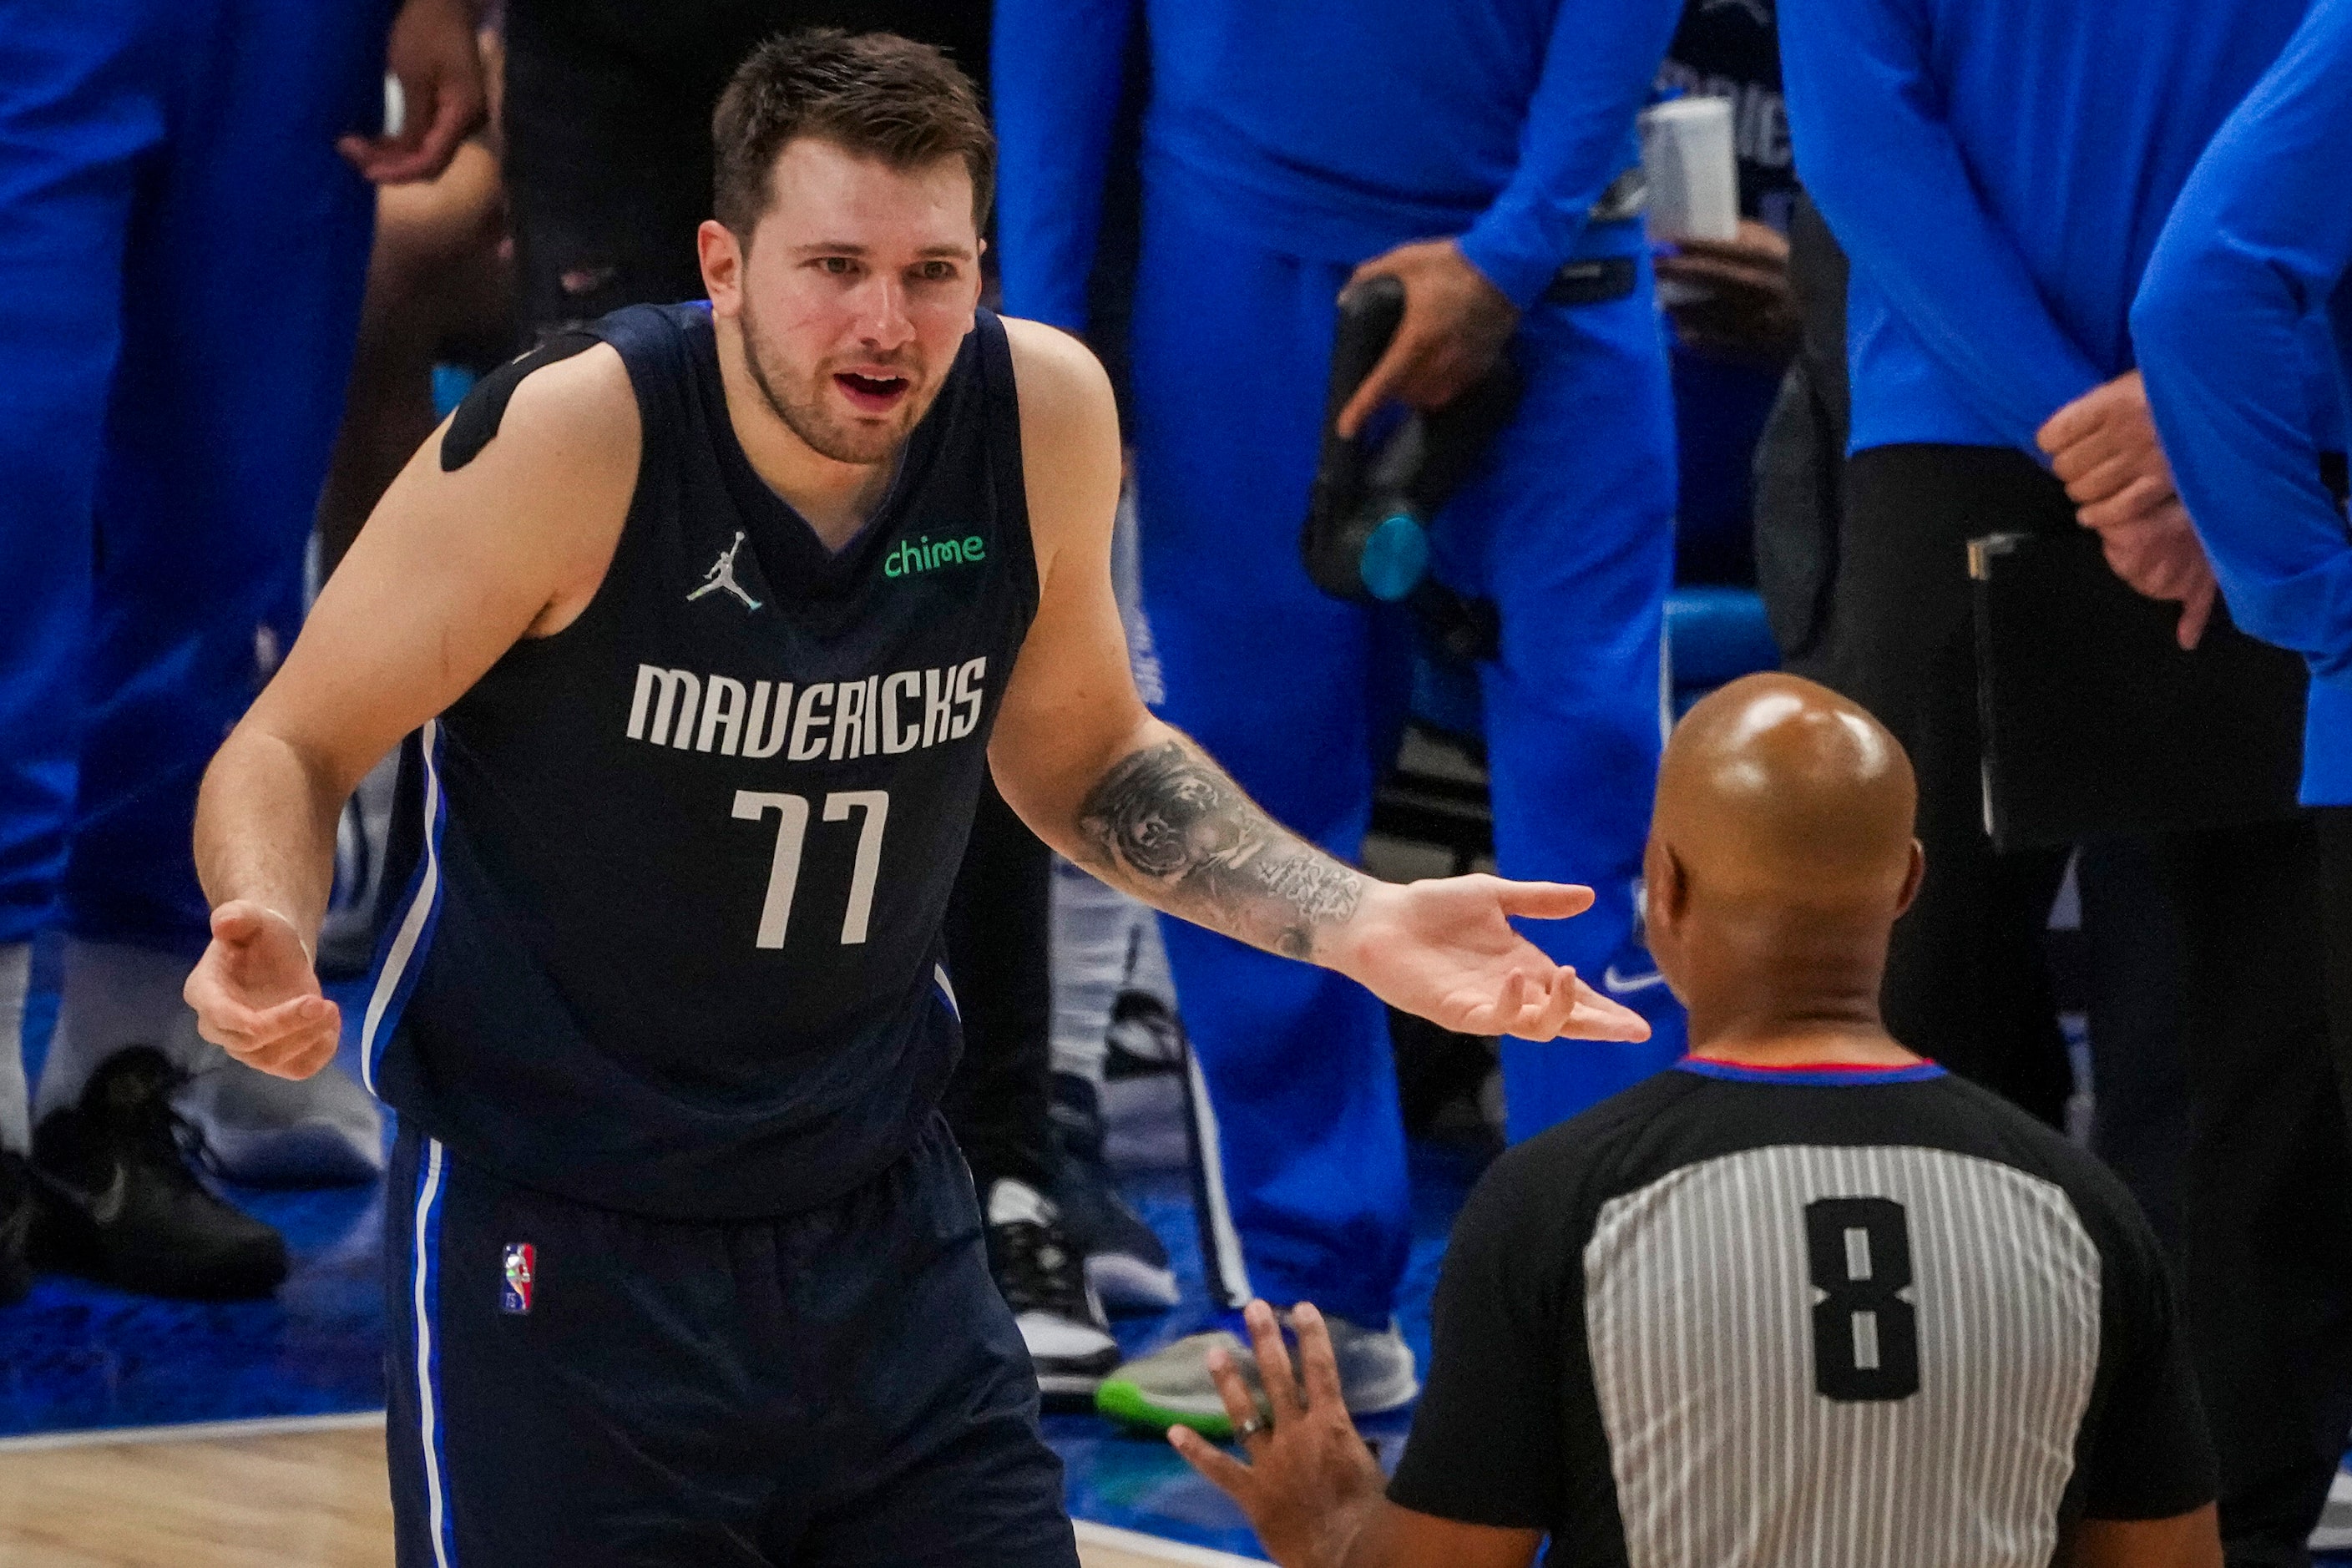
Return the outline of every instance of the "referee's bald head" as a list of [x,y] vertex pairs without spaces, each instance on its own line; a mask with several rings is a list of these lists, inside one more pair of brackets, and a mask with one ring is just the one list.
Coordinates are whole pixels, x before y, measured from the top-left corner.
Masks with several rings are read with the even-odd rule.
[[1678,989],[1710,982],[1753,985],[1760,975],[1783,974],[1800,987],[1814,980],[1843,989],[1883,967],[1886,932],[1916,890],[1920,855],[1913,833],[1917,792],[1910,762],[1895,738],[1863,708],[1811,680],[1767,673],[1734,681],[1696,704],[1673,732],[1662,761],[1647,871],[1653,949]]

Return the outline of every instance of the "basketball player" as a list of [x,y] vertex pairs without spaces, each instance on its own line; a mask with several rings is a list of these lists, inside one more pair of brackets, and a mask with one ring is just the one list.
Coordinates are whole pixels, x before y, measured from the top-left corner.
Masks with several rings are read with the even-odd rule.
[[1149,716],[1132,688],[1108,567],[1120,451],[1106,379],[1075,339],[976,309],[993,146],[970,86],[937,50],[887,36],[810,32],[771,40],[739,69],[716,113],[716,216],[697,235],[709,305],[631,307],[492,377],[393,486],[328,587],[292,654],[207,774],[196,837],[215,938],[187,984],[206,1032],[238,1058],[290,1077],[318,1070],[338,1037],[306,951],[326,895],[335,813],[352,783],[408,731],[416,873],[387,937],[360,1035],[369,1082],[401,1112],[385,1248],[394,1341],[389,1431],[402,1564],[1064,1564],[1076,1556],[1023,1342],[987,1272],[974,1194],[934,1103],[957,1053],[957,1009],[939,930],[984,765],[1036,832],[1118,886],[1255,944],[1330,967],[1453,1028],[1638,1038],[1640,1019],[1580,986],[1506,922],[1576,913],[1587,889],[1474,878],[1393,886],[1368,879],[1276,826],[1189,740]]
[[1307,1307],[1294,1313],[1306,1374],[1302,1397],[1270,1308],[1248,1310],[1271,1431],[1229,1354],[1216,1358],[1221,1393],[1255,1463],[1245,1467],[1182,1428],[1170,1435],[1185,1457],[1242,1502],[1277,1563],[1525,1568],[1548,1533],[1552,1564],[2031,1568],[2219,1568],[2214,1470],[2159,1252],[2135,1205],[2105,1168],[2018,1109],[1906,1050],[1880,1026],[1877,1000],[1890,927],[1919,884],[1913,773],[1895,740],[1859,707],[1792,676],[1757,676],[1726,688],[1693,709],[1665,749],[1646,864],[1652,950],[1689,1009],[1693,1052],[1680,1066],[1506,1153],[1480,1184],[1457,1224],[1436,1300],[1431,1383],[1385,1502],[1379,1467],[1347,1423],[1323,1320]]

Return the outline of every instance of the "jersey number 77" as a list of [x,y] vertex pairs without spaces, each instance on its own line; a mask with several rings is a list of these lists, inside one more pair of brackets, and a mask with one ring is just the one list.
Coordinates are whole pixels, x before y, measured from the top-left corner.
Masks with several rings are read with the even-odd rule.
[[[783,793],[737,791],[730,814],[740,820],[758,821],[772,810],[780,818],[769,878],[755,939],[756,948],[779,949],[784,945],[812,805],[808,797]],[[842,946],[866,942],[890,802],[887,791],[860,790],[829,793],[823,801],[823,819],[828,822],[845,822],[854,810],[863,814],[840,940]]]

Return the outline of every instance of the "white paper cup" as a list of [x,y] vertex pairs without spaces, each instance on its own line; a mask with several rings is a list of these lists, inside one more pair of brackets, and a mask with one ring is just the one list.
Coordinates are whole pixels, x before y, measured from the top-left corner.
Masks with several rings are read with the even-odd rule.
[[1639,118],[1643,159],[1648,187],[1648,230],[1654,238],[1667,242],[1686,238],[1727,240],[1736,237],[1739,216],[1738,174],[1733,140],[1730,100],[1713,97],[1687,97],[1655,105]]

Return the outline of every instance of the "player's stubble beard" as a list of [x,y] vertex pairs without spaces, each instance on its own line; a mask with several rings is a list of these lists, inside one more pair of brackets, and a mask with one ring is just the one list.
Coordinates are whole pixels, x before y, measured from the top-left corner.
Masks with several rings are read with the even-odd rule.
[[[902,368],[911,385],[890,424],[879,427],[852,424],[839,417],[826,402],[830,375],[822,373],[804,377],[794,374],[763,334],[749,292],[742,297],[738,317],[748,371],[767,405],[802,442],[829,460],[868,466],[885,461],[898,450],[936,396],[937,385],[925,387],[919,365],[909,364]],[[803,395],[789,398],[779,390],[780,385],[805,388]]]

